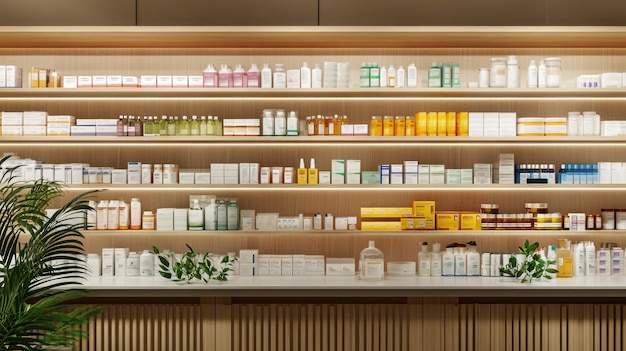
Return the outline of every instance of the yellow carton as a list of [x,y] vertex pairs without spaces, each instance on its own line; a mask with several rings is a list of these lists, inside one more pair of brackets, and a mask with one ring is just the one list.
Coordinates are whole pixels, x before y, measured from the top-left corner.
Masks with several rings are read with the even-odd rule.
[[410,207],[388,207],[386,213],[387,211],[387,217],[392,218],[396,218],[409,217],[413,216],[413,209]]
[[459,112],[457,115],[457,121],[456,119],[457,126],[456,130],[457,136],[468,136],[468,112]]
[[436,212],[436,226],[437,230],[459,230],[460,226],[460,216],[459,212]]
[[379,208],[369,208],[363,207],[365,208],[361,208],[361,217],[364,218],[383,218],[387,217],[387,209],[383,207]]
[[420,112],[416,114],[416,121],[417,119],[416,126],[416,135],[419,136],[427,136],[427,123],[428,119],[427,114],[426,112]]
[[370,222],[361,222],[361,231],[392,231],[401,230],[401,221],[389,222],[385,222],[374,221]]
[[437,136],[446,136],[447,134],[447,113],[445,112],[438,112],[437,115]]
[[413,216],[416,217],[427,217],[431,216],[434,217],[435,213],[435,201],[413,201]]
[[461,230],[481,230],[481,214],[476,212],[467,212],[459,214],[461,215]]
[[455,136],[457,135],[457,131],[456,127],[457,123],[457,113],[455,112],[448,112],[447,115],[447,120],[446,124],[447,130],[447,136]]
[[427,116],[427,122],[426,135],[429,136],[437,136],[438,121],[438,117],[437,112],[429,112]]

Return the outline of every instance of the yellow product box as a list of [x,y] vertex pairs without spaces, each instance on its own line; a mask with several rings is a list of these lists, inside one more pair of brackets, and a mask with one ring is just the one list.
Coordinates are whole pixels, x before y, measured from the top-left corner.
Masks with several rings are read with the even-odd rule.
[[469,129],[468,122],[469,118],[468,117],[468,112],[458,112],[456,118],[456,135],[459,136],[468,136],[468,127]]
[[39,68],[33,67],[32,67],[29,75],[30,79],[30,87],[33,88],[39,88]]
[[391,222],[391,221],[384,222],[376,221],[371,222],[361,222],[361,231],[397,231],[401,230],[401,221],[395,221]]
[[438,115],[437,112],[429,112],[427,116],[427,120],[426,133],[427,136],[437,136],[438,119]]
[[447,113],[445,112],[438,112],[437,115],[437,136],[447,136]]
[[420,112],[416,114],[416,135],[419,136],[427,136],[427,122],[428,118],[426,112]]
[[445,211],[441,212],[436,212],[436,230],[459,230],[460,226],[460,212],[450,212]]
[[388,219],[389,218],[396,218],[409,217],[413,216],[413,209],[410,207],[390,207],[386,209]]
[[460,214],[461,218],[461,225],[460,229],[463,230],[481,230],[481,214],[476,212],[463,212]]
[[455,112],[448,112],[446,116],[447,118],[446,124],[447,132],[447,136],[456,136],[457,134],[456,126],[457,124],[457,113]]
[[434,217],[435,213],[435,201],[413,201],[413,216],[416,217],[430,217],[430,216]]
[[385,218],[387,213],[386,208],[367,208],[363,207],[365,208],[361,208],[361,217],[364,218]]

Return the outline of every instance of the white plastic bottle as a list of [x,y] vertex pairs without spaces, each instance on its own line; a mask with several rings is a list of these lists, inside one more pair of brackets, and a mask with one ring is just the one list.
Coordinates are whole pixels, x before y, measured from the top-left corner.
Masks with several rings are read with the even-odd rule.
[[300,70],[300,80],[301,88],[311,88],[311,70],[308,66],[308,62],[304,62],[303,65]]
[[466,249],[464,246],[454,247],[454,276],[467,276],[467,262]]
[[455,269],[454,268],[455,263],[454,254],[454,244],[451,244],[446,247],[446,251],[445,252],[442,256],[442,275],[445,276],[454,276]]
[[417,70],[416,65],[412,63],[407,68],[407,87],[409,88],[413,88],[417,87]]
[[259,70],[256,64],[252,64],[250,68],[247,72],[246,74],[247,80],[247,87],[252,88],[257,88],[261,87],[261,75]]
[[574,272],[574,276],[585,276],[586,270],[586,259],[584,243],[580,241],[579,243],[572,245],[572,250],[574,262],[573,261]]
[[513,55],[509,55],[506,65],[507,67],[507,72],[506,76],[507,82],[507,88],[520,88],[519,65],[517,58]]
[[218,87],[218,74],[213,65],[212,64],[208,64],[207,68],[203,71],[203,86],[213,88]]
[[431,257],[428,251],[428,242],[421,242],[421,250],[418,254],[418,264],[419,270],[418,272],[419,276],[431,276]]
[[284,110],[277,110],[276,112],[276,116],[274,119],[274,135],[277,136],[283,136],[287,135],[287,122]]
[[468,247],[467,256],[467,276],[480,276],[480,255],[477,250],[476,246],[476,242],[472,241],[467,243]]
[[153,276],[154,274],[154,255],[148,250],[144,250],[142,254],[140,256],[140,276]]
[[89,230],[93,230],[97,229],[97,208],[96,210],[97,205],[95,201],[91,200],[87,203],[91,209],[87,210],[86,215],[86,228]]
[[396,86],[396,70],[394,66],[392,65],[390,65],[387,72],[388,78],[387,80],[388,82],[387,86],[390,88],[395,88]]
[[431,263],[431,276],[441,276],[442,274],[442,255],[440,251],[441,245],[440,247],[440,243],[436,242],[432,244]]
[[322,71],[318,64],[315,64],[315,66],[312,70],[312,75],[311,80],[312,88],[322,88]]
[[286,88],[287,86],[287,78],[284,66],[283,64],[276,64],[275,66],[273,78],[273,87],[276,88]]
[[287,120],[287,136],[298,136],[299,132],[298,127],[299,129],[299,121],[297,115],[295,111],[290,111]]
[[[557,262],[556,249],[557,249],[555,245],[552,245],[548,247],[547,257],[547,261],[553,261],[553,263],[547,265],[548,268],[556,269],[557,267]],[[556,273],[548,273],[548,275],[552,277],[552,278],[556,278]]]
[[375,247],[375,242],[369,240],[368,247],[362,250],[360,254],[359,265],[359,278],[362,280],[384,280],[384,256],[382,252]]
[[269,65],[270,64],[264,64],[262,69],[261,72],[261,88],[272,88],[273,84],[272,83],[272,70]]
[[387,68],[383,65],[380,69],[380,87],[382,88],[386,88],[388,85],[388,72]]
[[530,88],[537,88],[538,86],[538,69],[535,60],[531,60],[528,69],[528,74],[527,87]]
[[137,230],[142,229],[142,208],[141,203],[139,198],[131,198],[130,209],[130,230]]
[[194,230],[192,231],[201,230],[204,228],[204,210],[200,207],[198,199],[194,199],[191,206],[188,211],[188,230]]
[[108,202],[107,211],[107,229],[110,230],[118,230],[119,228],[119,202],[116,200],[112,200]]
[[273,111],[269,109],[265,109],[264,111],[263,109],[262,126],[262,135],[265,136],[273,136],[275,131],[274,124],[274,118]]
[[399,66],[399,67],[396,72],[396,87],[399,88],[405,88],[406,86],[406,75],[405,70],[403,66]]
[[596,274],[596,251],[594,243],[592,241],[588,241],[587,243],[586,241],[585,252],[585,259],[586,263],[585,270],[585,275],[588,276],[595,276]]
[[218,73],[218,87],[223,88],[229,88],[233,87],[233,75],[232,71],[228,65],[224,64],[222,64],[220,69]]
[[547,68],[545,64],[544,60],[540,60],[540,62],[538,68],[538,86],[539,88],[543,88],[547,87]]
[[121,230],[128,230],[129,228],[129,222],[130,218],[129,217],[130,213],[128,205],[122,200],[120,201],[119,202],[119,224],[118,229]]
[[243,88],[244,86],[244,82],[246,74],[246,72],[240,64],[237,64],[234,69],[232,74],[233,80],[233,85],[231,85],[235,88]]
[[206,231],[207,230],[217,230],[217,208],[216,203],[214,198],[211,198],[210,201],[209,205],[206,206],[204,212],[205,212],[204,217],[205,223],[204,223]]
[[140,276],[140,256],[138,253],[134,252],[130,252],[128,257],[126,259],[126,275],[129,276]]

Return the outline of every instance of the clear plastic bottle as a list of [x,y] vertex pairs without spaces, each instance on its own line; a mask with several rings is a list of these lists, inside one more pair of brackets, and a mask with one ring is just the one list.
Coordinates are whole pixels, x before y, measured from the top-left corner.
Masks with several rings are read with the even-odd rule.
[[220,200],[216,210],[217,216],[217,230],[226,230],[228,229],[227,216],[227,208],[223,200]]
[[421,242],[421,250],[418,254],[418,262],[419,270],[418,272],[419,276],[431,276],[431,256],[428,250],[428,242]]
[[572,253],[570,249],[570,241],[566,239],[559,239],[559,247],[556,251],[557,267],[558,271],[557,276],[559,278],[568,278],[572,277],[573,273],[573,260]]
[[204,227],[204,213],[202,208],[200,207],[198,199],[194,199],[191,206],[188,211],[188,230],[202,230]]
[[218,116],[214,116],[214,135],[217,136],[222,136],[223,134],[223,124],[221,120],[220,121]]
[[374,241],[369,241],[368,247],[361,251],[360,255],[359,266],[360,267],[359,278],[362,280],[384,280],[384,256],[381,250],[377,249]]
[[311,81],[312,88],[322,88],[322,71],[318,64],[315,64],[315,66],[312,70]]
[[231,200],[227,208],[227,230],[238,230],[239,228],[239,208],[236,200]]
[[179,135],[182,136],[189,136],[190,134],[190,123],[187,116],[183,116],[181,121],[180,124],[180,130]]

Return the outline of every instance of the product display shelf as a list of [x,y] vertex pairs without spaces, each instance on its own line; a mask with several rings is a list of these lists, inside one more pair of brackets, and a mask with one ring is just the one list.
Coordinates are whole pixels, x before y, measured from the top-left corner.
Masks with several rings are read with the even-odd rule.
[[355,101],[366,99],[415,101],[426,99],[447,99],[451,98],[479,100],[484,99],[512,99],[516,100],[539,99],[555,99],[626,100],[626,88],[597,88],[593,89],[559,88],[422,88],[322,88],[316,89],[258,88],[44,88],[7,88],[2,90],[0,101],[9,99],[26,101],[35,99],[49,101],[64,99],[80,101],[85,99],[96,100],[137,100],[148,101],[158,99],[193,101],[260,99],[267,101],[275,100],[280,101],[287,99],[310,100],[332,100],[345,99]]
[[[353,72],[364,58],[389,58],[390,62],[418,59],[421,77],[433,58],[462,61],[462,82],[476,80],[469,72],[485,65],[493,55],[521,54],[524,60],[563,54],[571,61],[564,68],[563,77],[571,87],[574,77],[590,69],[613,71],[626,50],[626,28],[617,27],[429,27],[323,27],[0,27],[0,53],[5,61],[22,60],[24,68],[42,64],[59,69],[62,74],[199,74],[211,57],[224,63],[262,63],[266,58],[298,68],[304,61],[349,60]],[[96,166],[124,168],[129,160],[147,163],[178,163],[181,169],[208,169],[211,163],[259,162],[263,166],[297,166],[298,159],[315,157],[319,170],[330,170],[330,159],[362,159],[362,170],[373,170],[380,164],[415,160],[428,164],[445,164],[447,168],[471,168],[474,163],[494,163],[499,153],[515,153],[515,163],[594,163],[598,161],[621,162],[626,138],[570,137],[471,138],[467,137],[296,137],[134,138],[2,137],[3,150],[52,163],[84,162]],[[301,119],[308,114],[345,113],[356,123],[368,123],[371,114],[406,115],[421,111],[492,111],[517,112],[519,116],[566,116],[570,110],[596,110],[606,120],[620,120],[626,98],[626,89],[427,89],[221,89],[147,89],[139,88],[33,89],[25,88],[0,90],[1,109],[16,111],[41,110],[54,114],[73,114],[80,118],[116,118],[121,114],[148,115],[218,115],[222,118],[258,118],[263,108],[297,109]],[[144,210],[187,206],[188,196],[206,193],[226,198],[239,198],[240,208],[291,216],[301,213],[331,212],[336,216],[356,216],[360,207],[411,206],[412,200],[435,200],[438,210],[478,210],[481,203],[499,203],[502,213],[520,213],[525,202],[548,202],[551,211],[596,213],[602,208],[626,208],[622,198],[626,187],[619,185],[419,185],[318,185],[314,186],[280,185],[255,186],[241,185],[86,185],[69,185],[70,192],[106,188],[110,189],[97,195],[101,199],[141,197]],[[366,244],[368,238],[374,239],[391,260],[414,259],[418,241],[440,237],[443,233],[395,233],[369,232],[333,233],[301,233],[226,233],[190,236],[205,248],[218,252],[235,251],[245,247],[260,248],[279,237],[281,241],[296,241],[330,258],[338,240],[353,240],[348,249],[353,258]],[[180,251],[181,238],[174,235],[147,235],[128,231],[111,233],[87,233],[86,245],[91,253],[106,247],[148,248],[155,244],[163,248],[171,241],[172,249]],[[531,233],[489,232],[477,239],[502,251],[513,251],[526,238],[536,235],[556,245],[556,236],[619,242],[621,233],[599,231],[578,233],[537,231]],[[288,248],[277,250],[267,247],[266,253],[295,253]],[[463,243],[477,233],[458,232]],[[141,240],[141,244],[125,245],[125,240]],[[213,246],[217,234],[225,244]],[[391,247],[401,241],[402,253]],[[256,242],[241,239],[253,235]]]

